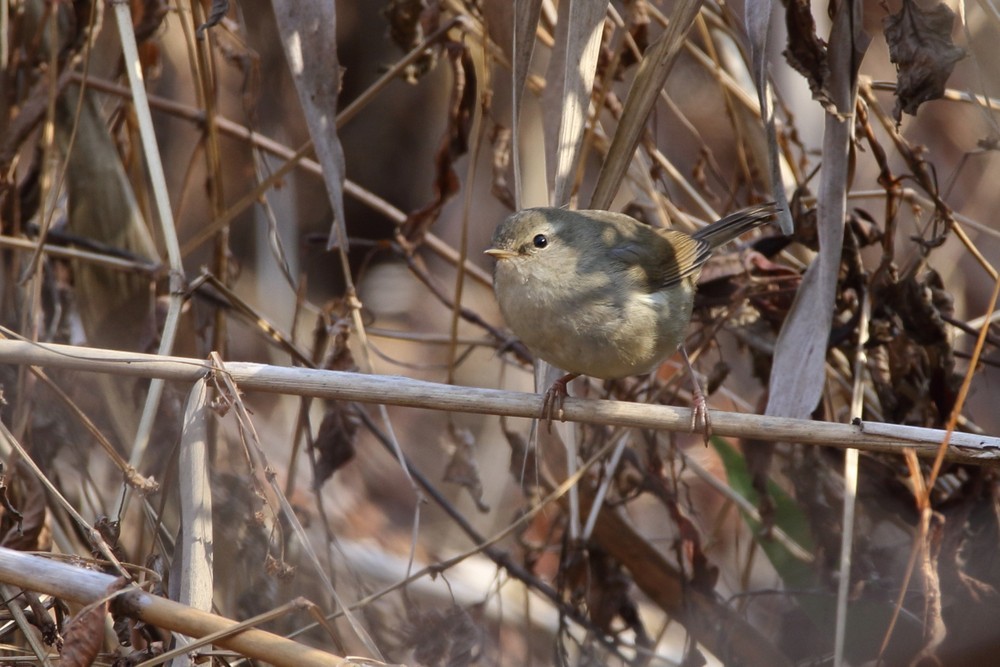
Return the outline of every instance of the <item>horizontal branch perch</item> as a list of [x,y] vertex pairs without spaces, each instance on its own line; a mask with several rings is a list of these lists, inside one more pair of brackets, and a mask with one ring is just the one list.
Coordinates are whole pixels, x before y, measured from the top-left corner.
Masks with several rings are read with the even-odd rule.
[[[236,621],[198,610],[148,593],[134,586],[115,592],[118,577],[72,565],[53,559],[0,547],[0,581],[12,584],[26,590],[39,592],[84,605],[99,601],[116,592],[114,599],[116,607],[128,615],[153,625],[195,638],[232,629],[239,625]],[[279,666],[332,667],[349,664],[342,658],[298,643],[268,632],[252,628],[239,630],[235,634],[215,640],[213,644]]]
[[[225,370],[243,391],[255,391],[449,411],[533,418],[541,413],[542,397],[536,394],[441,384],[402,377],[285,367],[243,362],[226,362]],[[908,448],[923,456],[934,456],[946,433],[941,430],[877,423],[843,424],[734,413],[712,410],[712,429],[716,435],[849,448],[900,454]],[[193,382],[213,370],[208,362],[188,358],[160,356],[109,350],[8,340],[0,340],[0,363],[25,364],[178,381]],[[567,398],[564,404],[566,421],[689,432],[692,412],[686,408],[616,401]],[[951,437],[948,459],[968,463],[1000,462],[1000,438],[955,432]]]

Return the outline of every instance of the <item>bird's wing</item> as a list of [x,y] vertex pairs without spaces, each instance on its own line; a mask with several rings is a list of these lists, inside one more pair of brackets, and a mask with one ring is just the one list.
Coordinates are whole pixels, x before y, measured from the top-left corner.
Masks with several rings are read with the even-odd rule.
[[657,230],[652,234],[624,240],[610,249],[611,256],[627,266],[646,286],[650,293],[662,290],[679,283],[689,276],[696,274],[711,254],[711,249],[708,244],[685,233],[673,230]]
[[638,284],[644,284],[650,294],[678,284],[687,277],[696,274],[711,254],[713,248],[707,241],[676,230],[655,229],[623,214],[597,210],[577,211],[584,217],[607,224],[617,232],[612,239],[605,238],[609,255],[620,262]]

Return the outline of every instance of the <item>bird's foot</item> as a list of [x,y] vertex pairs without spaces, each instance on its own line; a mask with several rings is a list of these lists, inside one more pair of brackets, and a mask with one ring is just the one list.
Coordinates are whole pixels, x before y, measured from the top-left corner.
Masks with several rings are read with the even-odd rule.
[[691,433],[699,432],[703,434],[706,447],[712,434],[711,419],[708,410],[706,397],[701,388],[685,347],[681,344],[680,349],[693,385],[692,400]]
[[540,418],[545,421],[548,432],[551,432],[551,427],[553,416],[557,417],[560,421],[564,421],[563,401],[568,395],[567,384],[578,376],[578,374],[566,374],[554,382],[546,392],[544,396]]
[[696,381],[692,399],[692,408],[691,429],[692,433],[700,432],[703,433],[705,444],[709,445],[709,440],[712,434],[711,419],[709,413],[706,399]]

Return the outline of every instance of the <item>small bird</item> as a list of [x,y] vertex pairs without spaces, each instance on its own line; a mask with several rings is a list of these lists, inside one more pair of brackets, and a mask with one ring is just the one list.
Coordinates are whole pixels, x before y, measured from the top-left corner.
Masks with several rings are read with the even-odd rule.
[[[496,259],[493,277],[494,290],[505,322],[536,356],[567,372],[547,390],[541,414],[550,424],[553,415],[563,418],[562,405],[568,382],[582,374],[609,380],[650,372],[680,347],[690,369],[690,363],[682,344],[692,313],[696,282],[702,267],[715,249],[769,220],[779,209],[770,203],[740,210],[691,234],[676,230],[655,229],[624,214],[595,210],[574,211],[557,208],[532,208],[516,212],[498,225],[492,237],[492,247],[484,251]],[[711,429],[704,397],[695,379],[695,409],[692,414],[692,431],[700,420],[707,439]]]

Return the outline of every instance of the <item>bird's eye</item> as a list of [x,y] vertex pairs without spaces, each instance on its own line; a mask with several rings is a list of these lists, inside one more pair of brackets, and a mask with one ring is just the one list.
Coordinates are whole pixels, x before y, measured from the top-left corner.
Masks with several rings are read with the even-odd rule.
[[548,241],[547,237],[543,234],[539,234],[533,237],[533,246],[540,249],[544,248],[548,245]]

